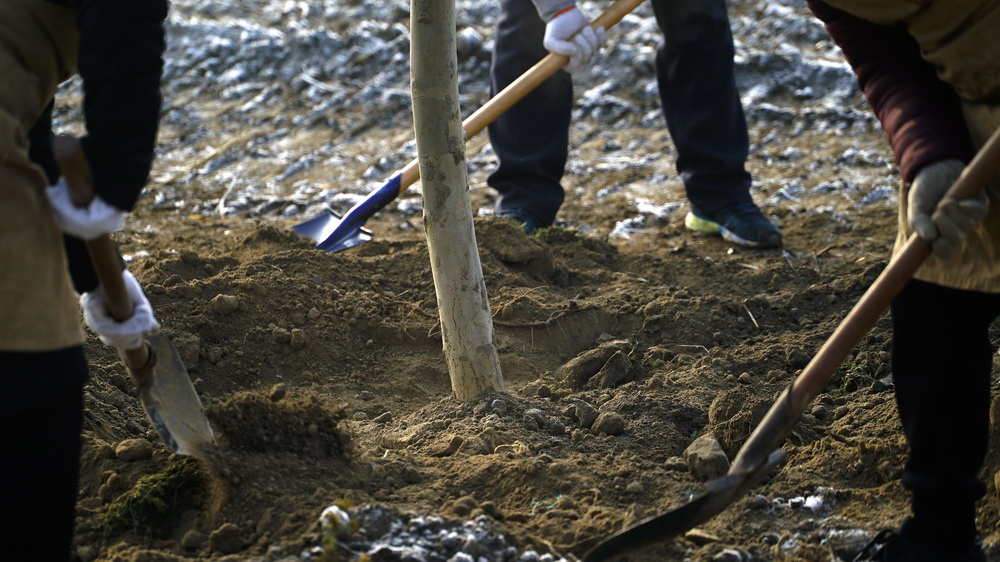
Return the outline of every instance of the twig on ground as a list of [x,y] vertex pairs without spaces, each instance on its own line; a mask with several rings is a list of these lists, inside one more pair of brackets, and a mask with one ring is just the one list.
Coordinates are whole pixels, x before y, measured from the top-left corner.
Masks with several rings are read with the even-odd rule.
[[747,305],[745,299],[741,304],[753,323],[756,328],[760,328],[759,324],[758,323],[752,313],[749,309]]

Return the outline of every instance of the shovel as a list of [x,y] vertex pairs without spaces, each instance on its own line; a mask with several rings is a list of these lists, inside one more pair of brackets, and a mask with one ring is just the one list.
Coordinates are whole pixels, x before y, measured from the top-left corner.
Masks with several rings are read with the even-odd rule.
[[[206,447],[214,443],[213,433],[179,354],[167,337],[161,332],[144,336],[143,344],[135,348],[118,351],[137,385],[144,410],[160,437],[174,453],[202,457]],[[108,311],[119,322],[131,317],[134,311],[123,280],[117,250],[109,235],[103,235],[86,243],[99,283],[105,294]],[[78,206],[87,206],[93,197],[92,181],[89,168],[77,139],[71,136],[59,135],[53,141],[53,151],[68,185],[73,202]]]
[[[346,212],[343,217],[330,210],[314,218],[292,227],[297,233],[316,242],[316,247],[329,252],[339,252],[371,240],[371,231],[362,227],[366,221],[396,198],[419,178],[419,159],[414,159],[394,175],[380,188],[372,192]],[[474,136],[564,65],[569,60],[566,56],[550,53],[463,121],[463,128],[468,139]],[[590,23],[590,27],[608,29],[639,5],[644,0],[618,0]]]
[[[612,559],[673,538],[718,514],[771,471],[785,455],[779,448],[810,402],[824,389],[847,356],[900,292],[930,253],[930,245],[914,233],[842,322],[801,374],[781,394],[737,455],[727,475],[707,483],[707,492],[685,505],[657,516],[646,519],[607,538],[593,548],[584,558],[583,562],[594,562]],[[946,194],[945,199],[964,199],[976,196],[1000,169],[1000,128],[994,133]]]

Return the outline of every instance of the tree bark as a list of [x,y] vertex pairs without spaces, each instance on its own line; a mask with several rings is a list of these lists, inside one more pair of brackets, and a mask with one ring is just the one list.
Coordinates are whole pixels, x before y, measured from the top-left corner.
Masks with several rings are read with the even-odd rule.
[[474,230],[465,159],[465,138],[458,101],[456,39],[455,0],[411,0],[411,86],[415,134],[424,202],[424,222],[442,329],[443,347],[453,391],[459,400],[467,402],[504,387],[495,343],[492,319]]

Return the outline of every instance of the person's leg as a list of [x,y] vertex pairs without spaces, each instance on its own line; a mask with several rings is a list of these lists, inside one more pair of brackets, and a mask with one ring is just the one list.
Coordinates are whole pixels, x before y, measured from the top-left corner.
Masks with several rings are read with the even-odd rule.
[[[497,211],[524,210],[531,214],[540,227],[551,225],[565,196],[560,183],[568,154],[568,136],[572,99],[572,82],[569,74],[560,70],[490,124],[488,130],[491,143],[499,161],[498,168],[488,177],[488,184],[498,191]],[[500,0],[500,11],[495,28],[493,59],[491,69],[491,90],[495,95],[548,54],[542,43],[545,27],[532,0]]]
[[988,331],[990,323],[1000,314],[1000,295],[958,290],[914,280],[910,282],[892,304],[893,338],[893,374],[898,410],[910,450],[901,481],[912,494],[912,515],[903,526],[901,534],[910,541],[925,545],[941,553],[960,554],[976,541],[975,503],[987,490],[978,475],[985,456],[988,440],[992,351]]
[[722,230],[722,234],[731,241],[751,246],[772,247],[781,244],[780,232],[756,208],[749,191],[752,179],[745,167],[749,144],[747,126],[734,75],[734,46],[725,0],[654,0],[653,7],[663,38],[656,57],[657,83],[667,126],[678,153],[676,167],[684,184],[693,216],[702,217],[708,224],[695,230],[706,232]]
[[745,118],[733,74],[734,45],[724,0],[658,0],[653,2],[654,11],[664,38],[657,52],[656,68],[659,91],[668,129],[678,152],[677,169],[685,185],[691,205],[695,212],[709,214],[723,205],[748,198],[751,177],[744,167],[748,152],[748,136]]
[[5,436],[3,461],[0,465],[0,495],[12,516],[0,527],[0,538],[5,558],[12,560],[38,560],[63,561],[69,558],[74,527],[81,441],[83,388],[87,367],[82,348],[78,346],[62,350],[40,353],[0,352],[0,381],[4,386],[5,397],[0,403],[0,424]]

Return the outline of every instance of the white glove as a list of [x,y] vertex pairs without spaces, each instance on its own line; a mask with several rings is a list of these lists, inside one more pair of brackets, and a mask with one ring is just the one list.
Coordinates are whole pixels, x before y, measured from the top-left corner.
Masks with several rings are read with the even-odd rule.
[[913,182],[908,197],[908,226],[923,239],[930,242],[934,255],[943,259],[953,254],[961,245],[970,231],[986,217],[989,205],[989,200],[985,192],[974,198],[959,200],[948,200],[939,206],[944,195],[961,174],[966,166],[958,160],[950,159],[937,162],[920,170]]
[[154,316],[151,306],[144,294],[138,280],[127,270],[123,270],[123,277],[128,294],[134,309],[133,315],[123,322],[119,322],[111,316],[105,304],[105,295],[102,287],[81,295],[81,303],[86,323],[100,338],[104,343],[119,349],[133,349],[142,345],[144,334],[157,332],[160,327]]
[[124,223],[126,212],[109,204],[95,194],[90,204],[86,207],[78,207],[73,203],[65,178],[61,177],[56,184],[47,189],[47,194],[55,213],[55,217],[62,230],[66,233],[87,240],[91,240],[103,235],[120,229]]
[[562,68],[568,72],[573,73],[586,67],[592,58],[606,42],[606,33],[604,28],[594,29],[588,26],[589,20],[576,6],[556,15],[546,26],[543,42],[543,46],[550,52],[569,57],[569,62]]

